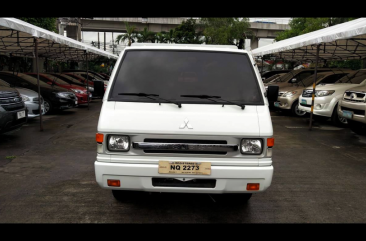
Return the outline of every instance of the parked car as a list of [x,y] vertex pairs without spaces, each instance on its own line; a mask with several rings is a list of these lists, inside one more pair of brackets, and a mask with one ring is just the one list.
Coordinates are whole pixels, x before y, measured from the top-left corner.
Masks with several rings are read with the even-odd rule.
[[19,93],[16,89],[0,85],[0,134],[8,132],[15,129],[19,128],[27,122],[27,114],[26,107]]
[[[279,94],[278,101],[274,103],[275,107],[286,110],[291,110],[292,114],[296,116],[304,116],[307,112],[299,110],[298,106],[299,98],[301,95],[304,88],[312,86],[314,81],[314,75],[312,75],[298,82],[292,84],[286,87],[286,86],[279,89]],[[330,84],[335,82],[344,76],[355,71],[349,71],[344,71],[322,72],[317,74],[317,78],[316,85]]]
[[96,75],[89,72],[90,73],[78,71],[76,72],[66,72],[66,71],[63,73],[71,73],[75,75],[78,75],[84,78],[85,79],[87,79],[93,81],[93,82],[98,81],[103,81],[105,89],[106,88],[107,88],[109,81],[105,80],[104,80],[100,77]]
[[92,85],[88,86],[80,81],[72,77],[65,74],[55,73],[45,73],[56,77],[68,83],[73,85],[77,85],[90,90],[88,91],[93,94],[94,90],[95,89],[91,86]]
[[[106,89],[107,85],[106,82],[109,83],[108,81],[104,81],[97,79],[96,79],[91,76],[89,76],[88,80],[90,85],[91,82],[94,90],[93,92],[93,96],[97,98],[102,98]],[[86,76],[87,76],[86,72],[85,74],[80,72],[71,73],[67,73],[65,72],[62,74],[64,74],[79,80],[80,81],[84,83],[87,83]]]
[[351,130],[358,134],[366,135],[366,113],[365,115],[366,109],[366,87],[365,85],[346,90],[342,98],[339,102],[338,109],[338,115],[343,117],[347,119],[348,124]]
[[[109,76],[108,78],[101,74],[96,72],[92,71],[89,70],[88,73],[94,78],[101,80],[109,80]],[[81,73],[85,74],[88,72],[85,70],[77,70],[67,69],[62,72],[77,73]]]
[[[337,107],[340,99],[344,96],[344,92],[348,89],[352,88],[366,85],[366,69],[361,69],[345,76],[340,79],[333,84],[327,84],[317,87],[315,93],[314,105],[313,114],[326,117],[330,117],[333,123],[338,126],[343,126],[347,125],[347,119],[341,115],[338,115]],[[309,113],[311,109],[312,97],[313,89],[309,87],[303,90],[302,96],[300,98],[299,106],[299,110],[305,111]]]
[[98,73],[104,77],[104,80],[109,80],[110,79],[110,75],[108,75],[104,73]]
[[270,77],[264,79],[262,78],[264,84],[267,83],[268,83],[279,78],[280,77],[286,74],[287,73],[280,73],[273,75]]
[[[43,82],[44,81],[39,81],[41,93],[44,101],[45,113],[46,115],[54,110],[61,110],[71,108],[77,107],[77,98],[75,94],[71,92],[64,88],[54,85],[52,86]],[[21,73],[17,73],[13,74],[12,72],[6,71],[0,71],[0,78],[12,86],[16,87],[20,87],[30,89],[34,91],[38,91],[37,79],[29,75]]]
[[246,201],[255,193],[263,192],[271,185],[273,170],[272,160],[273,130],[267,99],[275,101],[278,95],[278,86],[269,86],[266,99],[263,84],[253,58],[247,51],[230,48],[182,45],[160,45],[153,46],[126,47],[117,61],[119,65],[111,77],[111,82],[105,94],[98,124],[97,143],[97,155],[95,163],[95,174],[97,183],[103,188],[112,190],[115,199],[122,200],[130,191],[237,194],[237,198]]
[[274,75],[279,74],[283,74],[287,73],[291,71],[290,69],[286,69],[282,70],[273,70],[267,71],[261,74],[262,80],[264,80]]
[[[39,101],[38,92],[29,89],[17,87],[18,88],[13,88],[15,89],[19,92],[23,102],[25,103],[27,109],[28,117],[28,118],[32,118],[36,117],[40,115],[39,106]],[[0,86],[6,87],[10,87],[10,84],[4,81],[0,78]],[[42,96],[41,97],[41,110],[42,116],[45,112],[44,108],[44,104]]]
[[[79,105],[88,103],[88,97],[86,88],[74,84],[70,84],[59,78],[55,76],[48,74],[47,74],[41,73],[43,74],[39,74],[39,79],[44,82],[50,85],[56,85],[63,88],[67,89],[70,91],[74,92],[77,98],[77,104]],[[37,78],[37,73],[24,73],[31,76]],[[92,95],[93,94],[89,93],[89,103]]]

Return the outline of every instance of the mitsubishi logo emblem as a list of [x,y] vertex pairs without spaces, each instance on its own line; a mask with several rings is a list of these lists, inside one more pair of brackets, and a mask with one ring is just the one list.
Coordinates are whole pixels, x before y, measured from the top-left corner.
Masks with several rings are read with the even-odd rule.
[[187,127],[189,129],[193,129],[193,127],[189,124],[189,120],[187,119],[185,119],[183,124],[181,124],[179,128],[182,129],[186,128]]

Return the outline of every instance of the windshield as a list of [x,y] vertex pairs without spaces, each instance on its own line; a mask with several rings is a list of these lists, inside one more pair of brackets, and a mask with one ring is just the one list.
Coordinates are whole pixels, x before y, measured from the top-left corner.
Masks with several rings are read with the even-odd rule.
[[352,73],[349,74],[343,77],[334,83],[346,83],[359,84],[363,82],[366,78],[366,71],[364,70],[359,70],[356,74]]
[[0,80],[0,86],[10,87],[10,84],[9,84],[1,79]]
[[[29,75],[19,73],[18,76],[22,78],[24,80],[35,85],[37,85],[37,77],[33,77]],[[51,86],[46,83],[40,80],[39,82],[40,86],[50,88],[50,87]]]
[[62,85],[70,85],[70,84],[59,78],[55,76],[48,74],[42,74],[47,77],[56,83]]
[[66,75],[54,74],[50,74],[53,76],[55,76],[60,79],[70,84],[81,84],[81,82],[79,82],[71,77]]
[[[257,79],[252,65],[247,54],[238,53],[199,51],[188,50],[184,51],[174,50],[127,50],[114,81],[108,100],[121,101],[148,102],[157,102],[145,97],[126,95],[117,95],[120,93],[141,93],[156,94],[165,99],[182,103],[215,103],[210,100],[184,97],[180,95],[202,95],[221,96],[222,99],[238,102],[245,104],[259,105],[264,103]],[[217,101],[221,103],[226,103],[219,100]]]
[[[313,84],[314,80],[314,75],[312,75],[308,77],[302,80],[303,81],[298,81],[297,83],[298,85],[307,87]],[[317,74],[317,78],[316,82],[317,82],[322,78],[325,76],[321,74]]]

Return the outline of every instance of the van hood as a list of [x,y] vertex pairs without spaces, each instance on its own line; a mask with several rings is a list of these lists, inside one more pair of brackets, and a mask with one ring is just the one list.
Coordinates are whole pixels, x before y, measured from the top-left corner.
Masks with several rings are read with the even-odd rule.
[[365,92],[366,94],[366,86],[359,86],[357,87],[356,87],[348,89],[346,90],[360,92]]
[[100,115],[98,125],[98,132],[106,133],[137,134],[158,134],[193,135],[246,136],[250,137],[267,136],[272,136],[273,134],[271,119],[268,107],[267,105],[259,106],[247,105],[244,110],[235,105],[225,105],[225,106],[214,104],[182,104],[181,109],[177,105],[166,103],[152,103],[104,101]]

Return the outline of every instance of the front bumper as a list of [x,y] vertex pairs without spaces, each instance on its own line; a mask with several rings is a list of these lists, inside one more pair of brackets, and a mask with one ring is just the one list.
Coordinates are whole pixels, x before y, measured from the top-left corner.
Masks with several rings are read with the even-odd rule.
[[[84,104],[88,103],[88,101],[87,94],[76,94],[78,100],[78,104]],[[91,92],[89,92],[89,102],[91,101],[92,97],[93,96]]]
[[[332,116],[335,105],[338,103],[338,99],[336,98],[322,97],[315,97],[313,112],[314,115],[324,116],[326,117],[330,117]],[[298,109],[305,112],[309,113],[311,112],[311,108],[312,98],[310,97],[304,97],[300,96],[299,99],[299,104]],[[304,101],[306,101],[306,105],[305,103]]]
[[73,99],[63,98],[59,98],[57,104],[56,103],[55,108],[60,109],[67,109],[76,107],[78,105],[78,101],[77,98]]
[[[227,166],[211,165],[211,175],[198,175],[176,174],[158,174],[158,163],[154,164],[140,164],[102,162],[96,161],[94,161],[96,180],[100,187],[105,189],[122,190],[130,190],[152,192],[165,192],[188,193],[250,193],[261,192],[267,189],[271,184],[273,173],[273,166]],[[216,184],[214,188],[173,187],[167,187],[153,186],[152,182],[152,178],[182,178],[193,179],[216,179]],[[257,191],[247,191],[246,188],[248,183],[259,183],[261,188]],[[120,180],[121,186],[119,187],[111,187],[107,185],[107,179]],[[163,160],[167,158],[164,156]]]
[[[277,102],[274,103],[274,106],[278,108],[285,109],[291,109],[293,103],[297,100],[298,100],[298,96],[294,97],[278,97],[278,98]],[[276,104],[277,103],[279,104]]]
[[[366,124],[366,114],[365,116],[366,110],[366,103],[358,102],[353,102],[341,100],[339,103],[337,110],[338,111],[338,115],[346,118],[352,120]],[[353,112],[352,118],[350,118],[347,116],[343,116],[343,112],[342,109]]]
[[[7,132],[18,128],[25,124],[27,121],[27,109],[25,108],[22,109],[14,111],[0,111],[0,133],[5,133]],[[17,113],[21,111],[25,111],[26,112],[26,116],[22,118],[18,119],[17,114]]]
[[[34,102],[28,101],[29,102],[25,102],[25,104],[28,110],[28,118],[33,118],[39,116],[39,104]],[[41,110],[43,116],[44,113],[44,106],[45,105],[41,104]]]

